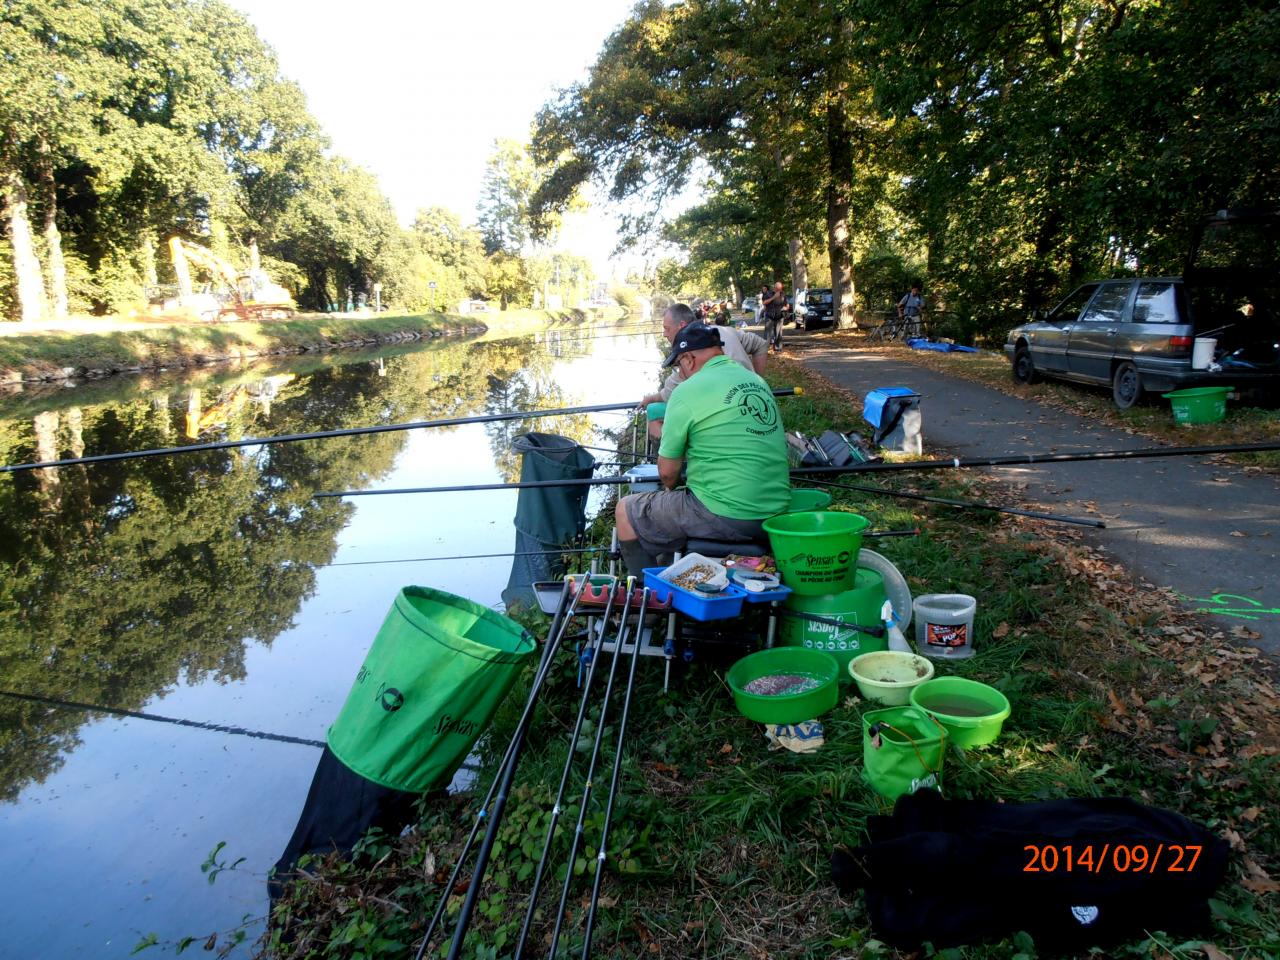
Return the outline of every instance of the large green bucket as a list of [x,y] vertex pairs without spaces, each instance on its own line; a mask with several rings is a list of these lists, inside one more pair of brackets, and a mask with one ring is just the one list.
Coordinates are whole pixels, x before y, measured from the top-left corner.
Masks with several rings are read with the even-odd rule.
[[764,521],[763,528],[768,534],[777,565],[784,583],[797,594],[811,596],[841,592],[854,588],[857,556],[864,532],[871,524],[865,517],[852,513],[828,511],[824,512],[811,511],[777,515]]
[[[864,568],[856,570],[854,589],[833,594],[814,596],[792,594],[785,603],[786,609],[865,626],[881,625],[880,615],[886,596],[883,577],[879,572]],[[842,677],[850,660],[864,653],[887,649],[887,640],[883,637],[877,637],[829,624],[809,621],[783,615],[779,626],[778,639],[782,645],[803,647],[828,653],[839,662]]]
[[1200,387],[1182,389],[1162,394],[1166,399],[1170,399],[1175,422],[1179,424],[1198,424],[1217,423],[1226,418],[1226,398],[1234,387]]
[[411,586],[401,589],[369,651],[340,714],[327,733],[328,747],[347,767],[367,779],[392,789],[419,792],[447,784],[491,719],[537,643],[518,623],[470,600],[426,587]]

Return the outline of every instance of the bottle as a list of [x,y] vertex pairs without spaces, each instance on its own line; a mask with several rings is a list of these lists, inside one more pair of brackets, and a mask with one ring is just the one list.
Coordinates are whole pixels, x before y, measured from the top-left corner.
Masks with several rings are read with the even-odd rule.
[[881,618],[885,626],[888,640],[888,649],[894,651],[915,653],[899,626],[891,602],[887,599],[882,607]]

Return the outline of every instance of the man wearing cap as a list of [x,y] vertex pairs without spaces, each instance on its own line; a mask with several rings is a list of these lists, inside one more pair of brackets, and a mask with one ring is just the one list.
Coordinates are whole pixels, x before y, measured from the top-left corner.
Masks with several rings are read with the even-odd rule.
[[[721,344],[726,356],[759,375],[763,375],[769,352],[768,343],[756,334],[720,326]],[[662,320],[663,333],[668,342],[674,344],[679,333],[690,324],[697,321],[693,310],[685,304],[675,303],[664,312]],[[641,407],[668,401],[676,387],[685,380],[684,374],[677,368],[667,377],[659,391],[642,398]],[[649,419],[649,434],[656,439],[662,434],[662,416],[654,416]],[[662,410],[654,410],[655,415]]]
[[[722,329],[695,322],[679,332],[664,366],[678,366],[684,377],[668,401],[658,458],[661,491],[620,498],[615,514],[621,551],[629,573],[638,577],[643,567],[657,565],[657,556],[683,550],[690,539],[748,542],[763,538],[762,521],[784,510],[790,502],[789,467],[785,437],[778,408],[769,386],[757,375],[727,357],[721,344]],[[687,466],[687,486],[678,489],[682,466]]]

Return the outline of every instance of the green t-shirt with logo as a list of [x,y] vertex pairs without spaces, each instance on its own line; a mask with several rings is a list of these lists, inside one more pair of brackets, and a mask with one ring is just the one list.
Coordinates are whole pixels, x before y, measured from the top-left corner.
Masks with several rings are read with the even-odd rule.
[[790,501],[790,483],[786,441],[776,401],[765,381],[727,356],[714,356],[694,375],[677,386],[668,401],[659,452],[661,457],[687,460],[687,486],[697,498],[715,514],[734,519],[764,519],[787,509]]

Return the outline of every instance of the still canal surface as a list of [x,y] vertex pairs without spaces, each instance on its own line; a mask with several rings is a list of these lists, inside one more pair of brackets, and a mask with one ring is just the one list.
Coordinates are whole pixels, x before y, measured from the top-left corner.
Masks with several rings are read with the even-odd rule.
[[[6,956],[26,958],[125,957],[151,933],[163,944],[247,925],[250,942],[262,931],[267,873],[291,834],[321,751],[313,747],[84,710],[87,704],[322,741],[397,590],[405,584],[428,584],[500,609],[512,559],[423,562],[416,558],[513,551],[515,493],[506,491],[313,500],[323,490],[479,483],[518,478],[519,460],[509,449],[513,436],[534,428],[609,448],[623,416],[600,414],[261,446],[0,477],[0,872],[4,880]],[[167,377],[163,375],[0,396],[0,461],[15,462],[372,424],[639,399],[657,383],[658,337],[643,327],[594,324],[510,340],[454,342]],[[245,861],[210,884],[200,866],[223,840],[222,861]]]

